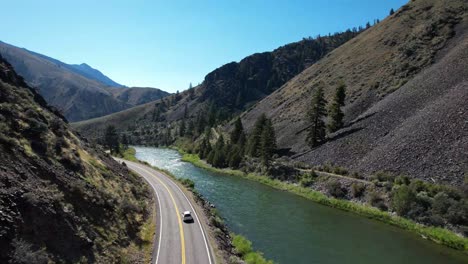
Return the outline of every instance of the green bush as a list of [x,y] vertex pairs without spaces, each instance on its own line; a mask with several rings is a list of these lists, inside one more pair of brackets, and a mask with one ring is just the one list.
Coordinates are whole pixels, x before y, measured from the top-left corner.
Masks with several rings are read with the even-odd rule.
[[335,174],[342,175],[348,175],[348,170],[344,168],[339,166],[335,166],[333,169],[333,173]]
[[357,172],[353,172],[351,175],[351,177],[358,179],[364,179],[364,177]]
[[236,251],[237,252],[242,256],[244,256],[251,252],[252,252],[252,243],[244,237],[240,235],[234,235],[232,241],[232,243]]
[[374,191],[370,191],[368,195],[368,202],[373,206],[383,211],[387,211],[388,209],[387,205],[386,205],[384,200],[381,195],[378,192]]
[[346,196],[346,190],[342,188],[341,183],[338,181],[334,179],[327,183],[326,188],[329,194],[336,198],[342,198]]
[[232,239],[232,243],[236,252],[238,253],[247,264],[273,264],[273,262],[271,261],[266,260],[263,256],[261,252],[254,252],[252,248],[252,243],[244,237],[240,235],[232,234],[231,233]]
[[352,183],[351,188],[351,195],[356,198],[361,197],[363,194],[365,190],[365,185],[361,183]]
[[434,213],[441,215],[443,215],[447,213],[447,211],[452,204],[453,203],[446,193],[440,192],[434,198],[432,204],[432,209]]
[[247,264],[271,264],[274,262],[270,261],[267,261],[260,252],[251,252],[247,254],[244,259]]
[[398,185],[408,185],[410,184],[410,180],[409,177],[408,177],[404,175],[400,175],[395,178],[395,182],[394,183]]
[[311,171],[310,173],[303,174],[299,182],[301,186],[306,187],[310,187],[314,182],[317,177],[317,173],[316,175],[315,171]]
[[416,196],[414,191],[409,187],[405,185],[401,185],[403,186],[399,186],[392,191],[391,198],[391,204],[392,208],[398,215],[403,216],[407,215],[407,214],[411,209],[412,205],[416,200]]
[[390,173],[382,171],[378,171],[380,172],[377,172],[373,175],[371,177],[372,180],[376,179],[377,180],[380,182],[394,182],[395,180],[395,176]]
[[180,178],[179,181],[186,187],[190,189],[194,189],[195,185],[194,181],[190,180],[192,179],[184,178]]

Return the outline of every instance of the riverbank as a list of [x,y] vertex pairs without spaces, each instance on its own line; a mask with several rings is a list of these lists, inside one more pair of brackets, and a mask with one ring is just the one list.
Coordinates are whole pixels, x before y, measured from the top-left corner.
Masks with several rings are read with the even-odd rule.
[[345,200],[337,199],[329,197],[322,193],[309,188],[259,175],[251,173],[247,174],[238,170],[215,168],[201,160],[198,155],[192,154],[188,154],[181,150],[177,149],[183,156],[182,161],[189,162],[198,167],[217,173],[239,176],[251,180],[256,181],[277,189],[290,192],[318,203],[358,214],[365,217],[383,222],[418,234],[432,241],[464,252],[468,255],[468,239],[462,237],[451,231],[444,228],[426,226],[405,218],[394,215],[388,212],[382,211],[374,207]]
[[252,248],[252,242],[247,239],[246,237],[230,232],[224,221],[212,203],[206,200],[195,188],[195,183],[189,179],[179,178],[169,171],[152,165],[144,161],[138,160],[135,156],[136,152],[135,149],[130,147],[122,152],[121,156],[124,159],[144,164],[166,175],[174,180],[180,188],[186,192],[190,199],[196,202],[201,207],[204,214],[201,220],[208,226],[210,239],[216,243],[215,254],[217,259],[223,261],[220,263],[242,263],[269,264],[273,264],[273,261],[265,259],[262,252],[256,251]]

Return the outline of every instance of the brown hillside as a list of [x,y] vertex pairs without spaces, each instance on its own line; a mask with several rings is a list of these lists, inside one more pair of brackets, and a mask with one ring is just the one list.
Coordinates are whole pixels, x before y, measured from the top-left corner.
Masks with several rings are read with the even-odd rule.
[[[279,147],[289,149],[294,159],[312,164],[332,163],[365,173],[383,170],[407,174],[428,180],[456,184],[463,181],[464,173],[468,172],[468,66],[468,17],[466,1],[415,0],[409,3],[383,21],[332,52],[325,58],[304,71],[243,115],[243,122],[249,129],[261,112],[272,118],[277,135]],[[331,135],[327,143],[311,151],[305,144],[307,124],[306,115],[313,91],[321,85],[329,99],[340,79],[346,83],[348,96],[344,110],[346,127]]]
[[0,263],[127,263],[134,253],[129,251],[130,246],[141,244],[139,232],[148,215],[150,193],[143,181],[101,151],[94,150],[89,143],[81,140],[71,131],[65,121],[50,109],[40,95],[26,85],[22,78],[15,73],[12,66],[0,57],[0,247]]

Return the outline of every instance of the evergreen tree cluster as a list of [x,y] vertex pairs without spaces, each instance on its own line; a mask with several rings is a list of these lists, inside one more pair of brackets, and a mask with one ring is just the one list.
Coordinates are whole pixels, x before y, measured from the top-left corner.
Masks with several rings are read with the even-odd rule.
[[276,138],[274,129],[271,121],[263,113],[255,123],[254,129],[247,139],[247,137],[240,118],[236,119],[233,129],[230,134],[230,139],[227,143],[222,134],[219,136],[214,146],[211,146],[210,141],[211,133],[210,131],[206,132],[198,148],[199,157],[207,160],[207,162],[215,167],[223,168],[225,167],[238,168],[246,156],[260,158],[263,164],[268,166],[270,163],[276,150]]
[[[341,108],[345,105],[346,89],[344,82],[340,82],[336,90],[332,101],[329,105],[327,110],[327,101],[325,100],[323,88],[319,87],[314,93],[308,113],[308,120],[309,126],[306,141],[311,148],[321,145],[326,141],[327,133],[332,133],[343,127],[343,122],[344,114]],[[324,120],[328,115],[328,120],[326,124]]]
[[274,129],[271,120],[267,118],[265,114],[262,114],[257,120],[254,126],[254,129],[250,135],[248,141],[247,154],[252,157],[259,157],[264,165],[269,165],[270,162],[276,150],[276,137]]

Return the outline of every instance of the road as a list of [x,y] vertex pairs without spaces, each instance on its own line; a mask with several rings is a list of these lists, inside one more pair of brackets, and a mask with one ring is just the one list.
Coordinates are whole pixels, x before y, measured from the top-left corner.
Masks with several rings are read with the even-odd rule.
[[[200,222],[194,206],[189,200],[185,194],[174,181],[167,176],[145,165],[125,160],[117,159],[120,162],[124,161],[128,168],[145,178],[155,191],[158,205],[158,212],[157,230],[155,246],[155,251],[152,263],[159,264],[214,264],[213,253],[203,226]],[[194,223],[183,223],[181,214],[185,211],[191,211],[194,219]]]

